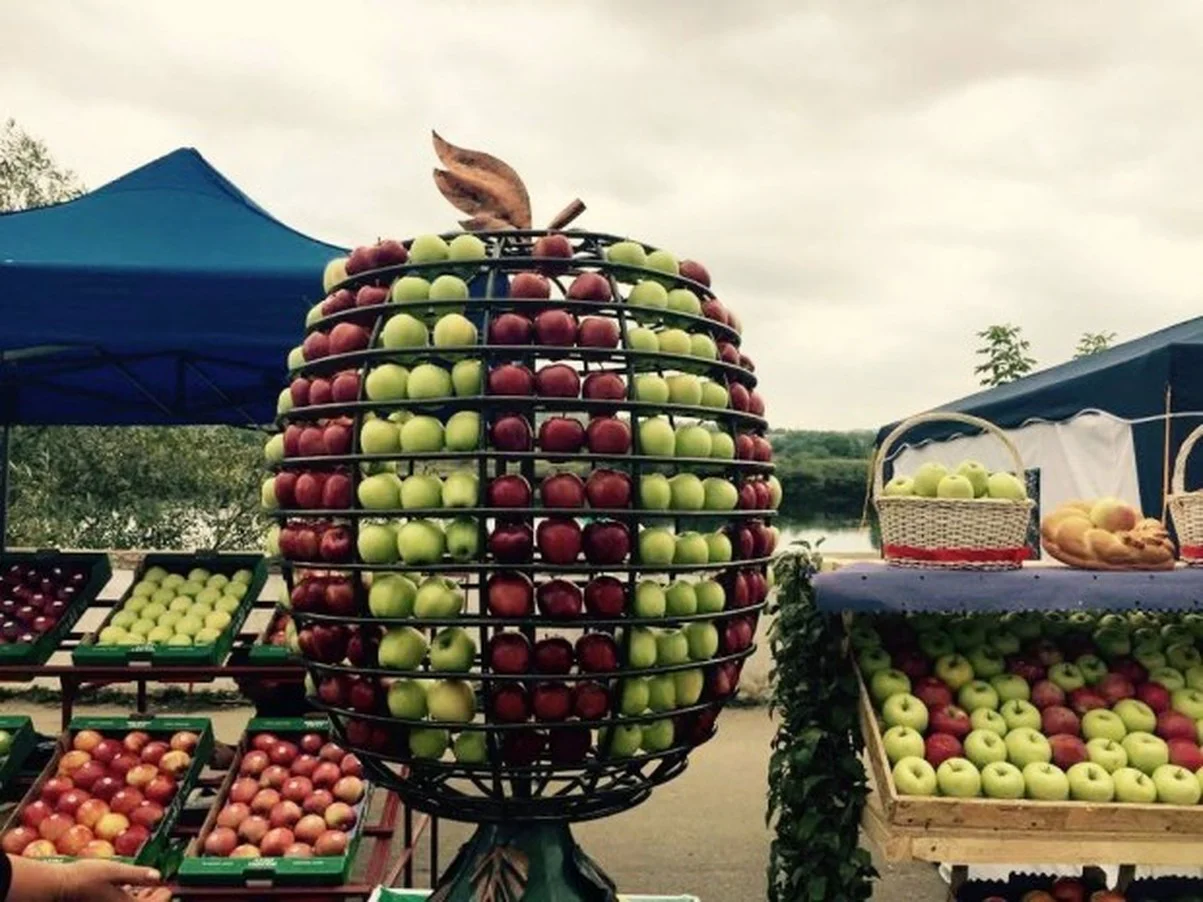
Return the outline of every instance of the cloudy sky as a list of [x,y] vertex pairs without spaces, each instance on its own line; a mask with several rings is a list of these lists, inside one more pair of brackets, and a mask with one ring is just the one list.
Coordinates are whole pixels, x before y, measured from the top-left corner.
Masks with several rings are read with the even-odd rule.
[[461,145],[495,152],[523,173],[541,223],[578,195],[590,208],[580,225],[630,234],[708,264],[720,296],[740,312],[775,425],[817,428],[871,427],[973,391],[974,332],[995,321],[1021,324],[1042,366],[1065,360],[1082,331],[1113,331],[1125,339],[1202,313],[1203,252],[1203,2],[1183,0],[1138,4],[1123,0],[782,0],[775,2],[678,0],[358,2],[14,0],[0,4],[0,117],[13,116],[93,187],[180,145],[192,145],[275,215],[316,237],[342,243],[449,228],[456,217],[431,183],[430,128]]

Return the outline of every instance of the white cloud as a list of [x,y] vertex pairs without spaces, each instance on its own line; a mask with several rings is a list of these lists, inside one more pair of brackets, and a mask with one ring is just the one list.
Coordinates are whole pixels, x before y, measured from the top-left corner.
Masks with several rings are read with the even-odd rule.
[[740,312],[774,423],[793,426],[868,427],[973,391],[973,332],[994,321],[1022,323],[1045,365],[1065,359],[1083,330],[1113,330],[1129,338],[1198,313],[1203,140],[1202,4],[1185,0],[1136,7],[1122,0],[980,3],[935,0],[772,2],[342,2],[42,2],[0,8],[2,110],[48,141],[57,156],[95,186],[179,145],[194,145],[253,197],[287,222],[320,238],[348,242],[448,227],[455,217],[430,182],[429,129],[504,157],[525,175],[540,220],[577,195],[591,208],[581,224],[631,234],[707,262],[721,297]]

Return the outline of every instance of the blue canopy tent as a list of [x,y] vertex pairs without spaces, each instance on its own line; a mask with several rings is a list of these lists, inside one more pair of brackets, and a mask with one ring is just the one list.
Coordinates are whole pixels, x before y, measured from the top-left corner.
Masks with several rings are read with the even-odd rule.
[[275,219],[217,171],[196,150],[183,147],[92,192],[63,204],[0,215],[0,441],[0,537],[3,529],[8,426],[13,425],[107,425],[262,424],[272,421],[289,351],[299,340],[304,313],[322,295],[321,276],[325,263],[346,250],[304,236]]
[[[1020,447],[1026,467],[1041,469],[1042,506],[1046,509],[1069,498],[1114,493],[1142,506],[1147,515],[1160,517],[1173,460],[1185,436],[1203,420],[1203,316],[973,395],[936,408],[973,414],[1000,426]],[[975,431],[957,424],[923,424],[905,434],[904,446],[890,451],[895,467],[908,470],[928,456],[947,460],[952,451],[938,446],[955,439],[957,459],[989,454],[989,437],[965,438]],[[1203,447],[1187,469],[1187,488],[1203,488]],[[879,445],[897,424],[881,428],[877,439]],[[992,466],[1000,466],[1006,461],[995,458]]]

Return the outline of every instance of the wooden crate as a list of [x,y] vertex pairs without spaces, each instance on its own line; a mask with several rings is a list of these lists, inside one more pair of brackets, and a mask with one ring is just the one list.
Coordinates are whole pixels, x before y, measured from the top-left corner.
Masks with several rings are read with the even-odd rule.
[[[997,834],[1005,832],[1023,834],[1028,841],[1038,846],[1053,835],[1072,834],[1076,837],[1096,835],[1138,837],[1157,843],[1171,837],[1203,844],[1203,805],[1181,806],[1158,804],[1097,803],[1069,801],[1010,800],[904,796],[898,793],[892,778],[892,771],[881,740],[881,728],[866,687],[858,672],[860,687],[860,716],[866,751],[877,795],[876,814],[884,825],[928,831],[935,829],[955,831],[965,836],[967,830],[979,830]],[[1045,857],[1001,859],[1014,861],[1027,860],[1051,861],[1063,859]]]

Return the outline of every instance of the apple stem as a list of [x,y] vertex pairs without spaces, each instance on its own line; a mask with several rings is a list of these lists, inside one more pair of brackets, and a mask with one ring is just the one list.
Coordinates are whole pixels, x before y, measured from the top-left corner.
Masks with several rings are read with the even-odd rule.
[[564,228],[582,214],[586,209],[586,205],[579,198],[574,200],[552,219],[548,226],[548,230],[559,230]]

